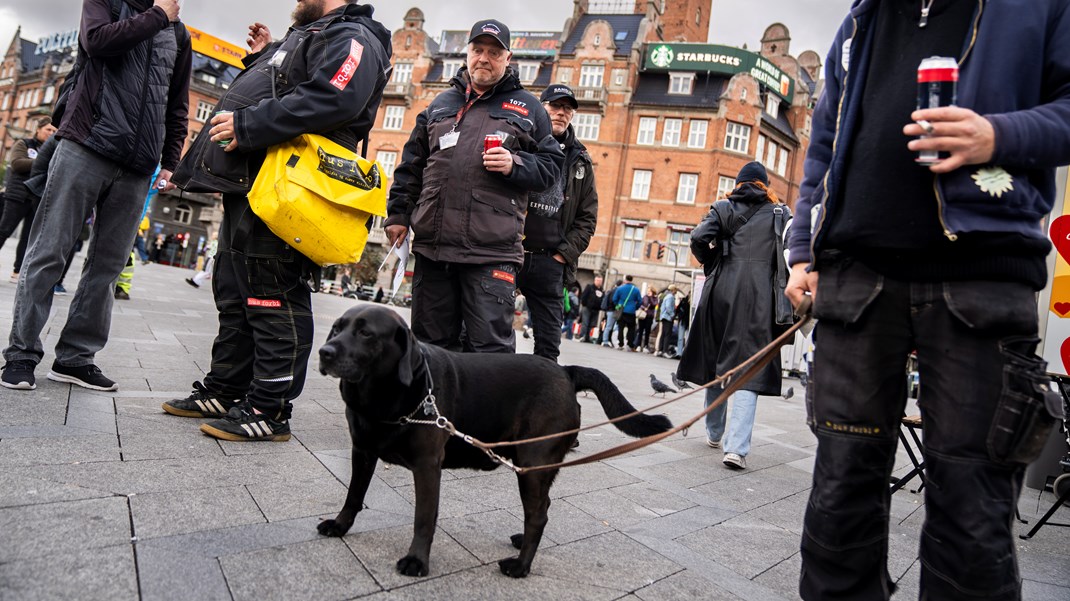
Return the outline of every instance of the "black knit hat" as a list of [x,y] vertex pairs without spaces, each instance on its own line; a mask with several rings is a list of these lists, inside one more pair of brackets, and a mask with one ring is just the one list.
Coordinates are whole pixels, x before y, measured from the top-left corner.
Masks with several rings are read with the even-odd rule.
[[768,175],[765,167],[759,162],[755,161],[749,163],[742,168],[736,178],[736,184],[738,185],[742,183],[756,181],[760,182],[764,185],[768,186],[769,182]]

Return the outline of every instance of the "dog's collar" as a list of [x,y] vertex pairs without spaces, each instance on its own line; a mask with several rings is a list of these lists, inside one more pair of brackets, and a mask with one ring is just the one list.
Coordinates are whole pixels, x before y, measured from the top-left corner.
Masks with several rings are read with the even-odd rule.
[[[395,420],[384,420],[383,423],[395,425],[424,424],[436,424],[440,420],[445,419],[439,411],[433,391],[434,386],[427,352],[423,345],[418,345],[421,355],[421,360],[427,392],[422,402],[408,415]],[[420,420],[415,418],[421,413],[425,416],[435,418],[432,420]]]

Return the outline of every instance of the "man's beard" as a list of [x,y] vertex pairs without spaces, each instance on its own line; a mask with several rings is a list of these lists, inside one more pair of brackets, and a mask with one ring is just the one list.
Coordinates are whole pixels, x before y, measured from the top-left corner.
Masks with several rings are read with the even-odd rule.
[[324,0],[302,0],[295,8],[292,14],[292,19],[295,25],[302,26],[310,24],[322,17],[324,13]]

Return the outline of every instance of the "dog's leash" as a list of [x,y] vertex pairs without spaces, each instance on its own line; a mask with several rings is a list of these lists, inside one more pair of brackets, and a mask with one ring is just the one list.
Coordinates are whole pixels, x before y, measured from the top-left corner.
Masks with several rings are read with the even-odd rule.
[[[513,441],[486,443],[461,432],[444,416],[440,413],[430,388],[425,399],[413,414],[401,419],[399,423],[433,425],[481,450],[497,463],[505,466],[518,474],[582,465],[611,458],[640,449],[665,439],[679,432],[685,432],[694,424],[722,404],[773,360],[788,341],[811,320],[811,300],[806,296],[797,311],[801,318],[780,336],[755,354],[724,374],[701,386],[655,405],[593,425],[539,437]],[[628,419],[678,401],[707,388],[724,384],[728,385],[719,396],[703,410],[683,424],[664,432],[628,442],[575,460],[537,466],[516,466],[508,459],[494,452],[495,448],[527,444],[555,439]],[[435,420],[422,420],[412,419],[419,410],[434,416]]]

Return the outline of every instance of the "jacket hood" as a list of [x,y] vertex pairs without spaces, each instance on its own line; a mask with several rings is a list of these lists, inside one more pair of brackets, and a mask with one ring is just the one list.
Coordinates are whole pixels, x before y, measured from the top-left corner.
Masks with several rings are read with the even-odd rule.
[[370,5],[362,4],[358,5],[347,5],[345,8],[345,15],[354,17],[352,20],[363,25],[370,31],[383,47],[388,57],[392,55],[392,37],[390,32],[379,22],[372,18],[374,11],[374,7]]
[[763,202],[771,202],[766,192],[752,183],[744,183],[735,189],[729,196],[730,200],[747,204],[753,204]]
[[[514,69],[510,65],[506,70],[501,80],[489,90],[489,95],[504,91],[510,91],[523,88]],[[463,65],[450,81],[450,85],[458,90],[463,94],[466,90],[468,86],[469,80],[467,65]]]

